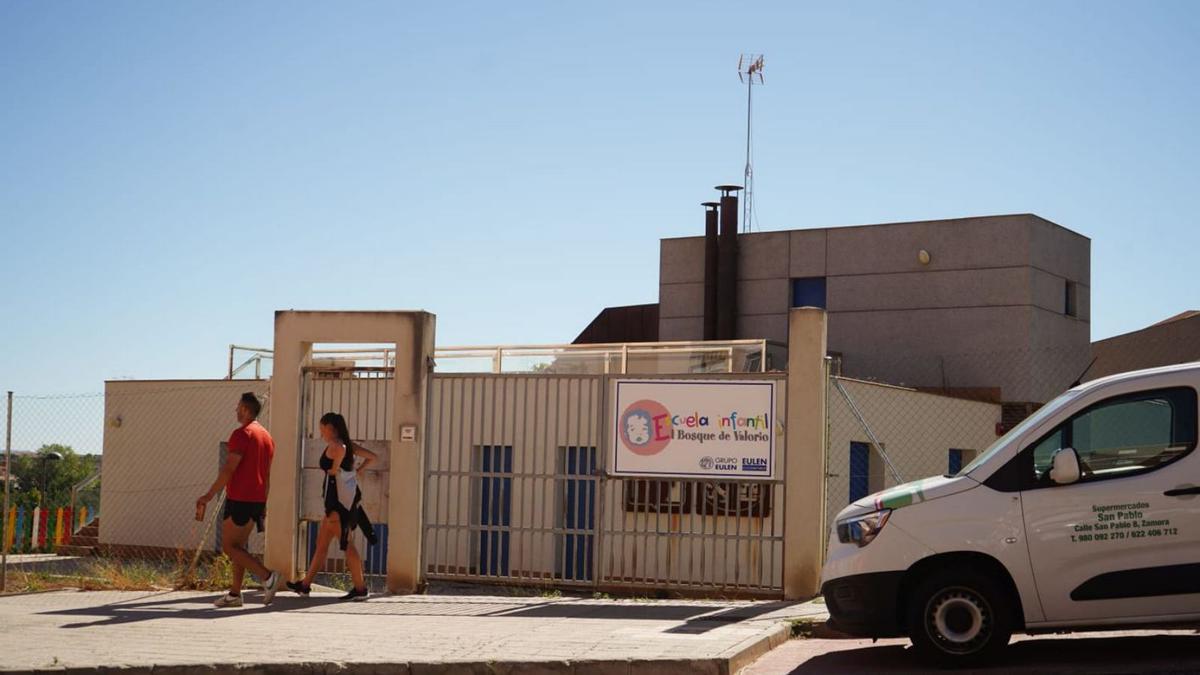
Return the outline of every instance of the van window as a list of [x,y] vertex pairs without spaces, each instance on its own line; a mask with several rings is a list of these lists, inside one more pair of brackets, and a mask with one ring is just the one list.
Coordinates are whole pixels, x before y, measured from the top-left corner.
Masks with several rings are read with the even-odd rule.
[[1007,446],[1010,440],[1019,437],[1038,425],[1067,405],[1079,394],[1078,390],[1073,389],[1065,392],[1044,405],[1030,416],[1026,418],[994,442],[959,472],[954,475],[966,475],[990,460],[995,454]]
[[1069,419],[1026,450],[1031,460],[1032,478],[1038,487],[1051,485],[1048,475],[1053,454],[1060,448],[1074,448],[1079,456],[1082,472],[1081,481],[1104,480],[1152,470],[1168,464],[1191,451],[1196,445],[1196,393],[1194,389],[1179,387],[1121,396],[1095,404]]

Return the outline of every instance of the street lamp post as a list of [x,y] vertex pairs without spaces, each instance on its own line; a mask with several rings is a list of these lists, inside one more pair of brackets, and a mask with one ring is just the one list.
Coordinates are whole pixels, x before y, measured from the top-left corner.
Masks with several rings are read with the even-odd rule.
[[53,451],[48,451],[40,454],[39,458],[42,464],[42,487],[39,496],[39,507],[44,509],[44,504],[48,488],[49,470],[49,463],[51,460],[56,461],[62,460],[62,456],[58,453]]

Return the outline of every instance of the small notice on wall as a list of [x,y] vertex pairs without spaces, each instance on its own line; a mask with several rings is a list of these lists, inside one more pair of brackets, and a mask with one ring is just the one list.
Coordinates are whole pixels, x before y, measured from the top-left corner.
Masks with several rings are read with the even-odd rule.
[[614,414],[611,423],[613,475],[664,476],[765,479],[776,478],[775,382],[762,380],[651,380],[621,379],[614,382]]

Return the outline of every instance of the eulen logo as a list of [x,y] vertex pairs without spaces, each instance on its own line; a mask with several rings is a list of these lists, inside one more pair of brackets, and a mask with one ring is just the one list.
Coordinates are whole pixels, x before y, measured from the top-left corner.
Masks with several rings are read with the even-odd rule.
[[703,456],[699,461],[699,467],[704,470],[709,471],[713,469],[715,465],[715,461],[713,457],[709,456]]
[[620,438],[625,447],[636,454],[645,456],[657,454],[667,447],[672,437],[672,431],[670,414],[661,403],[648,399],[643,399],[630,404],[623,413],[620,419]]
[[765,458],[742,458],[741,467],[744,472],[768,472],[768,460]]

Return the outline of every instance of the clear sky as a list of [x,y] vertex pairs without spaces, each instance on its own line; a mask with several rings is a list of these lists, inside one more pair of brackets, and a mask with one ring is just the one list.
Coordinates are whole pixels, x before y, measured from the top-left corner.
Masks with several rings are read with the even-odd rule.
[[760,229],[784,229],[1015,212],[1034,212],[1093,238],[1092,337],[1123,333],[1200,304],[1197,167],[1200,163],[1200,2],[1119,2],[591,3],[7,2],[0,4],[0,220],[3,269],[0,297],[0,388],[42,394],[101,391],[104,378],[220,377],[229,342],[271,344],[273,310],[423,308],[438,313],[439,344],[569,342],[603,306],[656,301],[659,237],[698,234],[711,185],[742,179],[744,94],[734,72],[740,51],[766,53],[766,86],[756,91],[756,204]]

